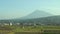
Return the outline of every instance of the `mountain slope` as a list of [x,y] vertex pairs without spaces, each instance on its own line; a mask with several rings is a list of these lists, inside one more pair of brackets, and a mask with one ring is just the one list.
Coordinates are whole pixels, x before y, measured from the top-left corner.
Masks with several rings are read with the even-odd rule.
[[[60,15],[56,15],[58,16],[53,16],[41,18],[32,19],[28,20],[26,20],[26,23],[34,23],[38,23],[46,25],[60,25]],[[29,22],[27,22],[27,21],[28,21]]]
[[19,20],[20,19],[14,20],[0,20],[0,23],[8,23],[12,22],[13,24],[18,23],[24,23],[22,24],[26,23],[28,24],[29,23],[35,24],[39,24],[42,25],[40,24],[49,25],[57,25],[55,26],[60,25],[60,15],[56,15],[58,16],[52,16],[39,18],[31,19]]

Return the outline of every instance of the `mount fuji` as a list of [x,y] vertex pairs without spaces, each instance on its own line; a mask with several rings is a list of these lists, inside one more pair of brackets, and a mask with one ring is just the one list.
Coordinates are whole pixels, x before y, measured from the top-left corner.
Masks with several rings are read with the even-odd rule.
[[52,16],[52,14],[44,11],[36,10],[35,11],[28,15],[21,18],[22,19],[27,19],[38,18],[45,17]]

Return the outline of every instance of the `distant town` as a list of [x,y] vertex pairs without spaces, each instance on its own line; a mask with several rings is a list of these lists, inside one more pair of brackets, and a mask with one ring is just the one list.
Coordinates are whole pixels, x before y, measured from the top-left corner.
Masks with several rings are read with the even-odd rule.
[[14,26],[12,25],[21,26],[19,25],[26,26],[33,26],[42,25],[44,24],[32,23],[13,23],[9,22],[11,23],[0,23],[0,26]]

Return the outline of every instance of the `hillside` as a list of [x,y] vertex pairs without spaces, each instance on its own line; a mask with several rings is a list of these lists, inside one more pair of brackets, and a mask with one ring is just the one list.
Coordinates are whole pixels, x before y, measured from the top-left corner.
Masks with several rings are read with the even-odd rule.
[[60,15],[56,15],[58,16],[53,16],[41,18],[30,19],[19,21],[21,23],[33,23],[46,25],[60,25]]
[[55,15],[57,16],[52,16],[39,18],[30,19],[20,20],[19,19],[15,20],[0,20],[0,23],[10,23],[10,22],[14,24],[17,23],[25,24],[25,23],[29,24],[29,23],[33,24],[46,25],[60,25],[60,15]]

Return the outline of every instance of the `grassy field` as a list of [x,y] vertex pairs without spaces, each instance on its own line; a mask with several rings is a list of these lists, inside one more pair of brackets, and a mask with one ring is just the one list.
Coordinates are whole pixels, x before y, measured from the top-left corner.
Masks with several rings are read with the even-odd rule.
[[40,34],[38,33],[43,34],[47,34],[45,33],[52,34],[60,34],[60,26],[0,26],[0,34],[26,34],[30,33],[31,34]]

